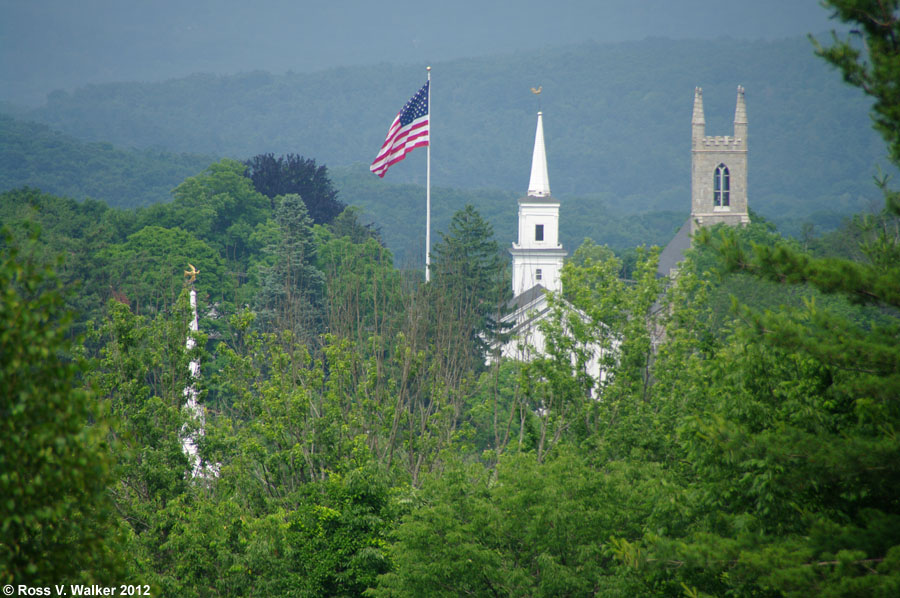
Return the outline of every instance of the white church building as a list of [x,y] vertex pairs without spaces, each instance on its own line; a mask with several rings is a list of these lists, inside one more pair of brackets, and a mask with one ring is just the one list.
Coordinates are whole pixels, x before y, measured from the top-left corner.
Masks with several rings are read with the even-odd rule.
[[[547,292],[562,295],[561,271],[567,252],[559,241],[559,218],[560,202],[551,196],[545,145],[542,113],[538,111],[530,180],[526,196],[518,199],[518,237],[509,250],[512,257],[512,286],[513,298],[508,305],[510,312],[501,319],[509,338],[499,349],[500,358],[528,361],[545,353],[546,340],[539,324],[551,316],[552,309]],[[746,225],[749,221],[747,190],[748,128],[744,89],[738,86],[733,136],[706,136],[702,89],[695,88],[692,124],[691,215],[660,254],[657,274],[661,277],[674,276],[686,250],[690,248],[692,235],[701,227],[722,223],[730,225]],[[595,381],[601,382],[606,378],[601,366],[601,348],[597,347],[586,369]],[[581,317],[586,317],[563,301],[562,307]]]
[[[538,111],[530,180],[526,196],[518,199],[518,237],[509,250],[512,257],[512,284],[513,298],[508,305],[510,312],[500,320],[509,338],[499,349],[500,358],[528,361],[545,353],[546,339],[540,323],[550,317],[553,309],[548,298],[548,291],[562,296],[561,274],[564,258],[568,255],[559,240],[559,218],[560,202],[551,196],[544,138],[542,113]],[[596,381],[604,376],[600,366],[600,351],[598,347],[587,365],[587,373]],[[561,307],[582,318],[587,317],[563,301]]]

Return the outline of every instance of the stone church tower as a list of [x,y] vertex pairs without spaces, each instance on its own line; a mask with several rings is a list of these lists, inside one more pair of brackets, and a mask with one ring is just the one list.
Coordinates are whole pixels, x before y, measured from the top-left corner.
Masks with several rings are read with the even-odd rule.
[[743,87],[738,86],[733,136],[706,136],[702,91],[699,87],[695,89],[692,122],[692,186],[691,234],[700,227],[723,223],[731,225],[745,225],[749,222],[747,189],[748,125]]
[[558,234],[560,202],[551,198],[542,121],[542,113],[538,111],[536,133],[529,186],[527,196],[518,200],[518,242],[514,242],[510,251],[512,258],[512,289],[514,297],[520,295],[538,285],[555,292],[561,291],[560,276],[564,258],[567,254],[560,243]]

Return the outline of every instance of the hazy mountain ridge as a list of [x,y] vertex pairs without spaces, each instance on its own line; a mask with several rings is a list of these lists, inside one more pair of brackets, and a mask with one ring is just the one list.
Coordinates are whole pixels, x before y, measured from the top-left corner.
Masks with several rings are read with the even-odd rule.
[[259,69],[274,72],[315,72],[339,66],[390,63],[424,64],[594,40],[613,42],[659,36],[681,39],[705,38],[723,34],[750,39],[770,39],[828,30],[836,25],[814,0],[717,0],[713,11],[708,0],[641,0],[556,0],[551,8],[540,0],[486,3],[475,0],[435,3],[395,0],[386,4],[355,0],[319,3],[273,0],[250,3],[233,0],[155,0],[151,2],[122,2],[118,0],[42,0],[35,2],[0,0],[0,99],[36,107],[51,90],[120,81],[161,81],[198,72],[229,74]]
[[0,114],[0,191],[29,186],[57,195],[82,200],[88,198],[102,200],[115,207],[139,207],[171,199],[171,190],[185,179],[205,169],[214,157],[184,153],[180,154],[156,149],[120,149],[107,142],[84,142],[42,124],[20,121]]
[[[613,44],[588,43],[562,48],[434,64],[433,76],[433,183],[450,187],[523,189],[527,181],[537,101],[527,89],[542,84],[541,104],[545,117],[552,189],[559,196],[609,193],[621,209],[682,209],[689,193],[691,99],[695,85],[704,87],[708,134],[730,135],[736,85],[747,88],[751,155],[751,203],[759,212],[797,217],[817,208],[845,212],[859,209],[883,150],[867,119],[868,100],[839,82],[803,38],[773,42],[723,39],[712,41],[651,40]],[[333,167],[369,161],[377,150],[392,116],[425,79],[425,73],[409,66],[386,66],[334,69],[317,73],[276,75],[260,72],[229,76],[197,75],[156,84],[124,83],[86,86],[71,93],[51,93],[45,106],[31,111],[29,117],[83,139],[108,141],[124,147],[160,147],[175,151],[247,157],[265,151],[303,154]],[[424,157],[418,154],[390,171],[387,181],[424,182]]]
[[[750,127],[750,207],[796,234],[804,221],[833,228],[843,215],[868,208],[879,197],[870,179],[885,152],[867,117],[868,99],[837,81],[805,38],[776,41],[675,41],[659,39],[613,44],[588,43],[536,52],[521,52],[433,65],[433,231],[443,230],[453,212],[470,201],[493,223],[502,244],[514,237],[515,202],[507,199],[523,192],[527,184],[536,109],[544,110],[551,184],[555,196],[564,199],[562,241],[572,249],[586,236],[620,249],[642,243],[664,244],[689,211],[691,106],[694,85],[703,86],[708,135],[731,135],[736,84],[746,86]],[[424,80],[424,72],[410,66],[382,65],[369,68],[338,68],[311,74],[275,75],[261,71],[231,76],[195,75],[162,83],[121,83],[87,86],[74,92],[50,94],[47,104],[26,114],[74,137],[126,147],[157,148],[130,154],[162,155],[159,149],[245,158],[261,152],[303,154],[329,166],[345,203],[361,206],[380,228],[400,263],[417,257],[423,248],[425,151],[415,152],[380,181],[364,169],[380,145],[392,116]],[[0,177],[6,189],[27,184],[63,195],[100,198],[120,207],[168,200],[171,187],[206,165],[188,158],[192,171],[153,185],[145,172],[143,187],[107,185],[102,191],[77,181],[95,178],[86,162],[84,175],[62,168],[65,159],[46,160],[25,181],[14,160],[3,160],[13,170]],[[103,144],[74,145],[70,153],[81,155],[112,149]],[[666,211],[648,228],[641,223],[647,211]],[[527,90],[539,84],[544,88],[539,101]],[[28,142],[6,151],[25,153]],[[125,167],[126,178],[139,167]]]

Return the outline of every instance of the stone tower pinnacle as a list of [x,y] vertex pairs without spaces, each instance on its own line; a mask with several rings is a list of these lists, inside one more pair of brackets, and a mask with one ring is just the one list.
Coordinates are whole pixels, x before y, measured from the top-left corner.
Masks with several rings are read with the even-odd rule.
[[744,93],[744,89],[742,86],[738,86],[737,91],[737,96],[734,123],[734,137],[746,141],[748,123]]
[[747,180],[748,156],[747,133],[748,129],[746,108],[743,87],[738,86],[733,136],[706,136],[705,131],[705,120],[703,112],[702,89],[695,88],[692,122],[692,191],[691,234],[703,226],[710,226],[720,223],[732,225],[746,225],[749,221]]
[[692,118],[692,138],[695,143],[701,140],[705,135],[705,120],[702,93],[702,89],[699,87],[695,87],[695,91]]
[[550,191],[547,162],[545,147],[542,119],[542,112],[537,112],[537,124],[530,178],[527,195],[530,197],[550,197]]

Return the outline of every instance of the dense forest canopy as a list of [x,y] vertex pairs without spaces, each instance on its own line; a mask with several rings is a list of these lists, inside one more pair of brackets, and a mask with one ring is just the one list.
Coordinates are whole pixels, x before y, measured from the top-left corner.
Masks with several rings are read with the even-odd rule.
[[[835,231],[789,239],[758,214],[747,226],[702,228],[673,278],[657,277],[658,248],[637,247],[624,255],[586,239],[563,265],[561,293],[547,294],[544,350],[526,361],[485,358],[484,347],[506,333],[496,324],[509,305],[508,269],[489,219],[469,204],[452,212],[434,247],[434,279],[400,268],[355,206],[318,219],[311,212],[336,200],[328,173],[309,159],[282,159],[273,181],[299,167],[318,193],[254,182],[245,163],[225,157],[179,182],[170,201],[132,210],[60,197],[28,186],[0,194],[0,585],[19,595],[58,584],[140,584],[141,594],[166,597],[377,597],[622,596],[773,598],[897,596],[900,580],[900,194],[885,177],[873,184],[885,207],[847,220]],[[825,0],[856,32],[814,49],[874,102],[873,113],[894,164],[900,161],[900,0]],[[185,403],[195,391],[203,408],[201,419]],[[587,366],[596,356],[604,372],[595,376]],[[196,441],[196,458],[184,450],[187,438]],[[195,295],[200,331],[191,330]]]

